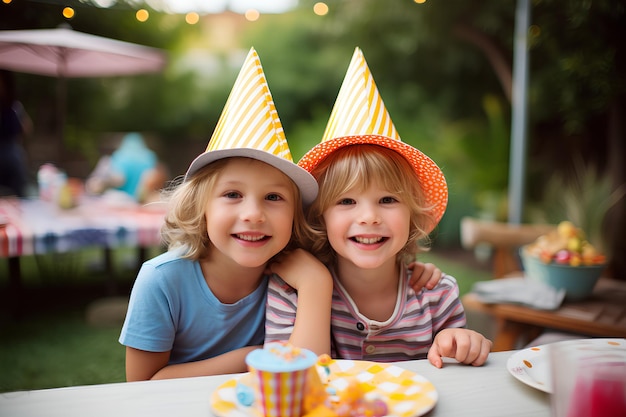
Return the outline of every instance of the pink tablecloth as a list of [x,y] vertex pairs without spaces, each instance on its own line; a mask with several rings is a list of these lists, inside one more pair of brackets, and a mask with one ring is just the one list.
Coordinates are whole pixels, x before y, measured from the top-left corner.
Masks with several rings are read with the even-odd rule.
[[0,199],[0,257],[14,257],[26,255],[73,251],[89,247],[105,247],[112,248],[125,246],[134,247],[158,246],[161,242],[160,231],[165,211],[164,204],[154,203],[149,205],[129,204],[113,204],[103,198],[87,198],[77,207],[65,210],[52,203],[36,199]]

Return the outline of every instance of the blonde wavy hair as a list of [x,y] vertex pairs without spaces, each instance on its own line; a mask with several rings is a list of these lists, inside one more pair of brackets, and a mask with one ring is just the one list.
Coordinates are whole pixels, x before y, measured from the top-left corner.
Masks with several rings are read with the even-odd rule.
[[[163,193],[168,205],[168,210],[161,231],[162,238],[167,245],[168,249],[183,248],[183,258],[198,260],[208,255],[211,245],[207,230],[205,215],[207,201],[214,188],[219,174],[232,158],[227,158],[210,163],[185,181],[181,178]],[[285,250],[291,250],[302,246],[307,242],[311,240],[312,232],[305,219],[300,191],[295,183],[285,175],[291,186],[295,203],[294,222],[292,228],[292,236]]]
[[426,227],[435,221],[430,207],[425,206],[425,196],[417,176],[408,162],[399,153],[378,145],[359,144],[344,147],[335,151],[311,172],[319,183],[319,193],[317,198],[307,211],[307,219],[314,232],[314,239],[307,242],[306,247],[323,262],[330,265],[336,265],[336,254],[330,245],[323,216],[325,211],[336,204],[340,195],[353,190],[363,190],[376,183],[396,196],[410,209],[410,227],[408,240],[397,256],[397,261],[405,263],[412,262],[420,251],[426,251],[429,241]]

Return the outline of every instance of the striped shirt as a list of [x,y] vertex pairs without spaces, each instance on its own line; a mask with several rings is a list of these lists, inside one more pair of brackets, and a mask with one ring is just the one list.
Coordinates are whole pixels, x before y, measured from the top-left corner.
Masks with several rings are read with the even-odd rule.
[[[332,354],[333,358],[387,362],[399,361],[425,358],[436,334],[441,330],[447,328],[461,328],[466,326],[465,312],[459,298],[459,290],[455,278],[444,274],[434,290],[423,289],[417,294],[409,285],[410,271],[403,269],[401,273],[395,309],[391,317],[384,322],[371,320],[360,313],[355,303],[337,279],[336,274],[332,271],[334,283],[331,319],[332,345]],[[270,279],[268,291],[268,301],[266,315],[266,334],[265,341],[288,340],[295,322],[297,301],[297,292],[278,277],[274,276]]]

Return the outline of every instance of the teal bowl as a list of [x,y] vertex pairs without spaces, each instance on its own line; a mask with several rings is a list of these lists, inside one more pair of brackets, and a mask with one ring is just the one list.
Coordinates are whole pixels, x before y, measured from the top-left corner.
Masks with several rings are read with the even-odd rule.
[[589,297],[606,266],[605,264],[595,265],[589,265],[573,266],[554,263],[546,264],[534,256],[527,254],[522,246],[520,254],[526,277],[529,279],[541,282],[557,289],[566,289],[565,299],[571,301],[578,301],[583,300]]

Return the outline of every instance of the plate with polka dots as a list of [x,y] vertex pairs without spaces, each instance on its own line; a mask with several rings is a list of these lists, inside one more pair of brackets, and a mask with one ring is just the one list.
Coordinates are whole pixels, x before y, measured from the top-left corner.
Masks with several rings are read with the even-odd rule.
[[[545,344],[524,349],[517,351],[511,355],[507,361],[507,368],[512,375],[522,382],[532,387],[547,393],[552,393],[552,387],[550,371],[549,352],[549,348],[550,344]],[[626,342],[626,339],[589,338],[589,339],[572,340],[567,343],[580,344],[583,349],[586,346],[600,345],[611,346],[622,349]]]
[[[384,400],[389,410],[389,414],[398,417],[415,417],[424,415],[434,408],[438,399],[438,394],[433,384],[424,377],[394,364],[349,360],[333,360],[329,366],[327,386],[336,392],[340,392],[355,379],[361,383],[366,383],[371,389],[373,395]],[[238,382],[249,378],[249,374],[243,374],[224,383],[211,394],[210,402],[213,414],[219,417],[261,417],[261,413],[254,404],[246,407],[237,401],[236,390]]]

